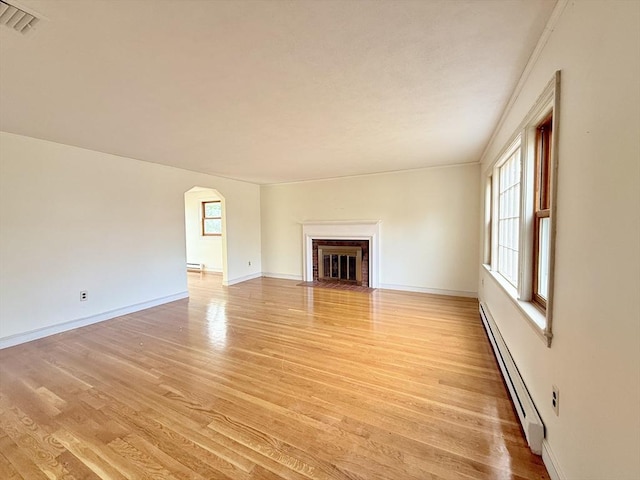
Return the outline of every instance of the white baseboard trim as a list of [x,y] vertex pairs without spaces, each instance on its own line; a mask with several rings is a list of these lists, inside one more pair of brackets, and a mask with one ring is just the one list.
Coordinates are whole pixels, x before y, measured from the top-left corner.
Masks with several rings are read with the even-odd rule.
[[220,268],[204,268],[204,272],[209,273],[221,273],[224,271]]
[[302,275],[289,274],[285,274],[269,272],[264,272],[263,271],[262,276],[270,278],[282,279],[291,280],[302,281],[303,279]]
[[251,274],[241,277],[235,278],[236,279],[227,280],[227,282],[223,282],[224,287],[225,286],[230,286],[246,281],[261,277],[264,275],[260,272],[255,273]]
[[538,455],[542,454],[542,444],[545,433],[545,427],[532,398],[505,341],[486,304],[481,302],[479,306],[479,315],[493,350],[505,384],[511,397],[513,406],[521,425],[528,444],[532,452]]
[[553,453],[546,439],[544,439],[542,443],[542,456],[543,462],[549,474],[551,480],[566,480],[567,477],[563,474],[559,466],[557,459]]
[[477,292],[450,290],[429,288],[409,286],[405,285],[389,284],[380,284],[379,288],[383,289],[396,290],[420,293],[424,293],[440,295],[455,296],[464,297],[477,298]]
[[0,349],[6,348],[60,333],[82,327],[146,309],[190,297],[188,292],[184,291],[179,293],[140,303],[124,307],[94,315],[22,333],[11,335],[0,339]]

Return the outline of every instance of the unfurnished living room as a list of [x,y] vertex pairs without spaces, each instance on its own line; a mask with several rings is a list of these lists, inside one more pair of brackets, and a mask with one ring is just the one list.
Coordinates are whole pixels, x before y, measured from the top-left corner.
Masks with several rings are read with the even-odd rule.
[[81,479],[624,480],[640,479],[640,0],[0,0],[0,479]]

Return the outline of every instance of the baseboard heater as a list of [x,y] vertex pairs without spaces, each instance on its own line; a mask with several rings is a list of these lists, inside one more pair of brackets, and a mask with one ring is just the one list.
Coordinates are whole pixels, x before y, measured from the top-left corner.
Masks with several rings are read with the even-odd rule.
[[194,271],[203,272],[204,270],[204,264],[196,263],[187,263],[187,270],[190,271]]
[[542,455],[542,443],[544,436],[544,425],[537,411],[529,393],[508,349],[486,305],[481,302],[479,309],[481,318],[492,346],[506,384],[510,393],[530,448],[535,454]]

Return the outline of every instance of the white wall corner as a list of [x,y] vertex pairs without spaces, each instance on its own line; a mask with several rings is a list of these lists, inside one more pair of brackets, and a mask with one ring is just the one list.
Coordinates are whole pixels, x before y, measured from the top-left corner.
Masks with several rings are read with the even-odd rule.
[[210,267],[212,268],[205,267],[203,270],[204,272],[209,273],[214,273],[221,274],[223,273],[223,269],[221,268],[216,268]]
[[492,145],[512,108],[524,87],[533,69],[536,64],[568,3],[570,0],[558,0],[536,45],[528,60],[518,81],[506,105],[503,110],[499,119],[480,157],[479,163],[482,165],[485,161],[488,153]]
[[256,273],[255,273],[239,277],[226,281],[227,282],[223,281],[223,286],[231,286],[239,283],[257,278],[259,278],[263,276],[262,272],[258,272]]

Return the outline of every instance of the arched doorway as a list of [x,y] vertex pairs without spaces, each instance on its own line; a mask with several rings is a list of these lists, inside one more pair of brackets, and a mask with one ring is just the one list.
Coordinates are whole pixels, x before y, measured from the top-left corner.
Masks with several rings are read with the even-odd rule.
[[227,257],[225,199],[217,190],[206,187],[194,186],[185,193],[185,223],[186,263],[194,269],[198,268],[207,273],[221,273],[224,285],[227,281]]

